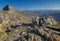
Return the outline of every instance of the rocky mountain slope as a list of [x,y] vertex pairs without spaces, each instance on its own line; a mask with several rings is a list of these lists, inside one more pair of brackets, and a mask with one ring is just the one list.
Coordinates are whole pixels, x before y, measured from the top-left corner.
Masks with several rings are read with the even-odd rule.
[[[31,18],[25,14],[24,14],[21,12],[17,10],[10,5],[6,5],[3,9],[4,10],[0,10],[0,31],[2,31],[1,36],[1,37],[6,38],[4,37],[3,37],[3,33],[6,34],[5,31],[5,30],[11,26],[16,25],[21,25],[23,23],[27,23],[27,24],[31,22]],[[11,28],[11,30],[12,30],[12,29]],[[7,37],[7,36],[6,35],[6,37]],[[2,41],[2,40],[1,39],[1,41]],[[7,39],[7,41],[8,41],[8,40]]]
[[21,12],[17,10],[11,6],[10,5],[6,5],[3,9],[3,11],[0,11],[2,15],[0,15],[4,17],[5,14],[7,19],[8,17],[12,22],[16,21],[17,23],[17,21],[21,22],[19,21],[23,22],[27,22],[27,24],[30,20],[30,17],[27,16]]
[[27,14],[17,10],[16,9],[9,5],[7,5],[2,9],[4,10],[0,10],[0,41],[60,41],[60,23],[55,20],[52,16],[42,17],[32,17],[28,15],[25,15]]

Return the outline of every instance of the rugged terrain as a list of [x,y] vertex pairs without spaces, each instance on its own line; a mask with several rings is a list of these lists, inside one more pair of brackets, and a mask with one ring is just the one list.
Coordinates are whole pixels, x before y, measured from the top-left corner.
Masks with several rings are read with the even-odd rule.
[[35,17],[37,16],[32,17],[28,15],[26,15],[26,14],[22,12],[17,10],[11,6],[10,5],[6,5],[3,9],[4,10],[0,10],[0,41],[60,41],[60,23],[55,20],[52,16],[40,17]]

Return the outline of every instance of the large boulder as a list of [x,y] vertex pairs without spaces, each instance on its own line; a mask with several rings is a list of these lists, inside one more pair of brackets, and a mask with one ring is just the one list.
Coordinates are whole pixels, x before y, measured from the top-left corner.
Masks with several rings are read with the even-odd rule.
[[51,25],[56,24],[57,23],[55,19],[51,16],[47,16],[46,19],[46,24]]
[[35,25],[39,26],[39,21],[40,17],[35,17],[32,19],[32,23]]
[[42,24],[46,25],[51,26],[58,23],[56,21],[52,16],[48,16],[46,17],[41,17],[39,21],[40,24],[42,25]]

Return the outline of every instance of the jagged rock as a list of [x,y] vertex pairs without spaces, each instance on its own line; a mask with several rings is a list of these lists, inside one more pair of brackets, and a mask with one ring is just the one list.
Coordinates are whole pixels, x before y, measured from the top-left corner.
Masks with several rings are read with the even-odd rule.
[[34,18],[32,23],[36,24],[34,25],[38,25],[42,26],[42,24],[46,26],[47,24],[47,26],[51,26],[58,23],[56,21],[52,16],[48,16],[46,17],[36,17]]
[[36,25],[39,26],[39,21],[40,17],[36,17],[35,19],[36,21]]
[[32,19],[32,23],[35,25],[39,26],[39,21],[40,17],[35,17]]
[[55,19],[51,16],[47,16],[46,19],[46,23],[49,25],[53,25],[57,23]]
[[39,25],[44,24],[46,27],[46,25],[49,26],[47,25],[51,26],[58,23],[57,22],[52,16],[49,16],[45,17],[40,18],[39,22],[41,24]]
[[6,11],[12,10],[16,10],[10,5],[7,5],[2,9]]

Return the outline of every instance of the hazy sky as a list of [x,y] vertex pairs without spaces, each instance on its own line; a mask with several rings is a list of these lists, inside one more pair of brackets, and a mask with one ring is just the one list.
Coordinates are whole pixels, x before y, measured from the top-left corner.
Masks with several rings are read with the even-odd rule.
[[5,5],[9,4],[16,8],[16,9],[21,10],[32,10],[45,9],[59,9],[60,11],[60,0],[0,0],[0,9],[2,9]]

